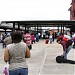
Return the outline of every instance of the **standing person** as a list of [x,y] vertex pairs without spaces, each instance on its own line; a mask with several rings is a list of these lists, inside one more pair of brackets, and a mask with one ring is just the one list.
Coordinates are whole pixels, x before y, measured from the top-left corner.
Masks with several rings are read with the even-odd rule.
[[2,34],[2,38],[1,42],[2,44],[2,48],[6,48],[6,42],[5,44],[4,40],[6,37],[6,35],[4,34]]
[[25,35],[23,37],[24,41],[27,45],[30,51],[32,48],[31,39],[31,35],[28,30],[27,30]]
[[33,32],[31,35],[31,42],[32,44],[35,43],[35,37]]
[[75,32],[72,37],[74,41],[73,49],[74,47],[75,49]]
[[35,36],[36,38],[36,42],[39,42],[39,36],[37,32]]
[[21,42],[22,38],[22,34],[19,32],[15,32],[11,33],[14,35],[11,36],[13,43],[8,45],[7,46],[5,50],[4,57],[4,61],[7,62],[5,63],[10,62],[9,65],[9,75],[28,75],[28,67],[26,62],[26,58],[29,58],[30,56],[30,51],[27,45],[25,44],[27,43]]
[[50,44],[54,43],[53,42],[53,31],[52,30],[48,31],[50,32],[50,37],[49,35],[50,40]]
[[9,33],[7,33],[6,38],[5,37],[4,42],[6,43],[6,47],[7,45],[12,43],[11,34]]

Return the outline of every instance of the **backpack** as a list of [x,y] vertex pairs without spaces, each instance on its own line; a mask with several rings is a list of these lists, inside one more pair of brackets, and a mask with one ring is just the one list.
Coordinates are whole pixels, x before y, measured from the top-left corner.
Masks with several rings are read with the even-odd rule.
[[68,42],[69,38],[63,37],[63,40],[67,42]]
[[63,41],[67,42],[69,46],[72,45],[73,41],[74,40],[64,37],[63,36]]
[[62,40],[68,43],[68,46],[72,45],[73,41],[71,37],[67,35],[63,36],[59,36],[58,39],[61,40]]

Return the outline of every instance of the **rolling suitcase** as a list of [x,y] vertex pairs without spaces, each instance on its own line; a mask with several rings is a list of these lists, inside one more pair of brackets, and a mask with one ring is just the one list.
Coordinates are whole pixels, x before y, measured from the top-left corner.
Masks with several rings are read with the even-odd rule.
[[47,40],[49,39],[45,40],[45,44],[48,44],[49,40]]

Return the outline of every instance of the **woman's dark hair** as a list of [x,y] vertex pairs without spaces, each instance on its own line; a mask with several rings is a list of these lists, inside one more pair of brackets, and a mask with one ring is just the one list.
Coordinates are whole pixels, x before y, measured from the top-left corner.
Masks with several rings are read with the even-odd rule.
[[11,35],[12,41],[13,43],[17,43],[21,42],[22,38],[22,33],[19,31],[15,31],[17,32],[12,32]]

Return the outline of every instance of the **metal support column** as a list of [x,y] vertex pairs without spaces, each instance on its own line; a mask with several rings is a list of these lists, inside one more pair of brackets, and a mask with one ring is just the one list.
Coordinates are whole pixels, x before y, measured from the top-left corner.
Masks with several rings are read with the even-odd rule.
[[13,28],[12,32],[16,31],[15,30],[15,23],[13,23]]
[[35,23],[35,31],[37,31],[37,23]]
[[5,30],[5,34],[6,34],[6,30],[8,29],[3,29]]
[[62,23],[61,25],[61,34],[62,32]]
[[73,29],[74,28],[75,28],[74,26],[72,29],[72,25],[70,28],[70,32],[71,36],[73,31],[74,33]]
[[26,24],[25,27],[25,31],[23,32],[26,32]]
[[37,34],[38,32],[38,23],[36,23],[37,27]]

